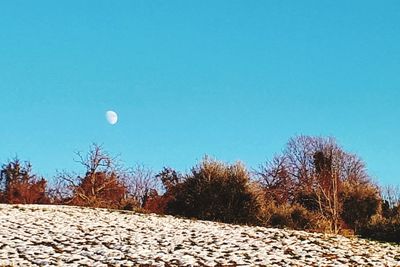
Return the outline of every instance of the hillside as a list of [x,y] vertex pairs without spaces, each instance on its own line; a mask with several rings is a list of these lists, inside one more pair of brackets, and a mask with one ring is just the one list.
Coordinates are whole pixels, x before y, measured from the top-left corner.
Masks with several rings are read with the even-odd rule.
[[0,204],[0,265],[25,266],[136,266],[143,264],[158,266],[176,266],[186,265],[195,266],[236,265],[247,266],[251,265],[280,266],[331,266],[335,265],[348,266],[400,266],[400,246],[369,241],[361,239],[338,236],[325,236],[321,234],[269,228],[242,226],[175,218],[171,216],[161,216],[150,214],[64,206],[18,205]]

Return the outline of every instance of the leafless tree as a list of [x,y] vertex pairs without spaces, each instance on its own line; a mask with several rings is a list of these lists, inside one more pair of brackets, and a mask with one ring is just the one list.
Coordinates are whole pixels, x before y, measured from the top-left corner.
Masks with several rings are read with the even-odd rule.
[[369,179],[365,169],[364,163],[355,155],[345,152],[342,148],[337,145],[335,139],[331,138],[304,136],[299,136],[289,140],[286,147],[281,156],[275,157],[272,161],[261,167],[258,174],[262,179],[266,188],[270,189],[275,187],[281,190],[285,190],[292,195],[294,201],[305,201],[314,203],[321,214],[331,222],[331,229],[334,233],[339,231],[339,220],[341,205],[339,198],[339,194],[342,182],[347,181],[356,185],[367,183]]
[[400,205],[400,186],[387,185],[383,187],[382,186],[381,192],[383,200],[387,201],[388,204],[390,208]]
[[135,167],[130,169],[124,179],[127,186],[127,192],[129,197],[134,199],[142,208],[145,206],[146,202],[151,195],[156,193],[160,186],[159,180],[155,176],[151,169],[147,168],[143,165],[137,164]]
[[76,177],[78,177],[78,174],[70,173],[66,171],[57,171],[57,173],[54,178],[50,181],[49,188],[50,186],[49,192],[49,196],[51,200],[52,203],[57,204],[68,203],[71,199],[73,195],[73,190],[76,182]]
[[333,164],[333,157],[336,146],[329,146],[324,149],[326,151],[317,151],[314,156],[315,174],[315,180],[314,178],[315,187],[313,187],[314,192],[317,197],[317,201],[319,208],[321,214],[327,218],[331,221],[330,230],[337,234],[339,230],[339,220],[340,216],[341,206],[339,202],[339,187],[341,182],[338,177],[338,172],[337,168]]
[[260,165],[258,170],[254,171],[255,175],[258,177],[258,182],[264,187],[266,195],[265,196],[267,201],[272,200],[278,203],[278,204],[282,204],[292,200],[293,194],[294,185],[291,177],[286,169],[287,161],[285,156],[276,156],[270,161],[268,161],[262,165]]
[[126,187],[122,178],[124,175],[121,168],[118,164],[117,158],[110,156],[100,145],[92,144],[88,153],[84,155],[78,151],[76,154],[79,158],[75,161],[81,164],[86,170],[85,174],[81,176],[74,173],[62,172],[57,175],[55,185],[54,194],[68,203],[78,205],[83,205],[101,207],[117,207],[126,195]]

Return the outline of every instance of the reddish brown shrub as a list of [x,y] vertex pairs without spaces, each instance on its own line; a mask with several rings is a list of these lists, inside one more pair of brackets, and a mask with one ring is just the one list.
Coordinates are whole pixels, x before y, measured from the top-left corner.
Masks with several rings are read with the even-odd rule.
[[31,164],[29,162],[21,163],[18,158],[2,166],[0,180],[1,184],[0,189],[2,197],[2,202],[16,204],[41,204],[50,203],[46,193],[46,180],[43,178],[38,179],[32,172]]
[[126,188],[118,179],[115,173],[108,174],[103,172],[98,172],[86,175],[79,185],[74,188],[74,195],[70,203],[71,205],[86,206],[106,208],[120,208],[123,200],[124,200],[126,192]]
[[32,181],[28,183],[23,183],[19,182],[10,184],[9,189],[6,194],[7,203],[14,204],[46,204],[50,202],[46,195],[46,182],[43,178],[37,181]]
[[173,196],[172,196],[168,194],[164,195],[161,196],[157,195],[156,195],[149,198],[144,207],[144,209],[152,213],[162,214],[166,214],[167,212],[167,206],[170,201],[172,201],[173,197]]

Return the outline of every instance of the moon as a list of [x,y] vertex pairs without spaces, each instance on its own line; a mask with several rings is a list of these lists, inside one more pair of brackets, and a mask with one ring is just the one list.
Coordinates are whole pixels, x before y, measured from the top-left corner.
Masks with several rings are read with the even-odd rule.
[[118,119],[118,116],[116,112],[110,110],[106,112],[105,117],[106,115],[106,120],[107,120],[109,124],[113,125],[117,123]]

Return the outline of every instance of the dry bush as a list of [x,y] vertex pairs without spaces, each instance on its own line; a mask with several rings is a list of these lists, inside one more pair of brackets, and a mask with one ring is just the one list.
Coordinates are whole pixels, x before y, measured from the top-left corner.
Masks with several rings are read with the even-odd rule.
[[379,214],[372,216],[371,220],[367,224],[362,226],[358,231],[361,236],[377,240],[389,242],[393,242],[400,243],[400,216],[390,217],[392,218],[386,218]]
[[396,187],[389,186],[382,189],[381,194],[382,199],[380,208],[378,210],[377,214],[373,215],[370,220],[366,223],[359,226],[358,232],[361,236],[374,239],[383,241],[400,243],[400,206],[399,189],[400,188]]
[[160,180],[163,185],[166,192],[166,193],[170,193],[175,190],[177,189],[178,185],[180,185],[183,181],[185,179],[181,174],[177,172],[173,169],[168,167],[164,167],[162,171],[155,176],[156,178]]
[[0,180],[1,185],[0,187],[2,202],[14,204],[45,204],[49,203],[49,198],[47,197],[46,186],[46,180],[43,178],[38,178],[36,175],[32,174],[32,165],[28,162],[22,163],[17,158],[2,166]]
[[304,191],[300,191],[296,192],[295,198],[295,204],[298,204],[305,208],[309,211],[314,212],[318,212],[320,211],[320,207],[318,203],[318,197],[315,191],[303,190]]
[[167,212],[171,214],[179,215],[201,219],[225,222],[230,223],[242,223],[255,224],[260,222],[262,200],[260,195],[255,192],[249,180],[249,173],[242,164],[238,163],[232,165],[228,165],[208,158],[205,158],[200,164],[192,169],[191,173],[185,176],[181,183],[173,173],[166,174],[169,187],[166,194],[171,198],[167,205]]
[[264,225],[269,226],[283,228],[288,228],[300,230],[326,231],[327,226],[327,220],[320,215],[320,214],[316,212],[312,212],[308,210],[302,206],[297,204],[293,205],[283,204],[276,204],[272,202],[267,205],[264,210]]
[[167,212],[167,207],[169,202],[172,201],[172,196],[170,195],[161,195],[163,196],[157,195],[151,195],[143,208],[149,212],[159,214],[166,214]]
[[[70,185],[71,183],[62,178],[64,177],[68,177],[71,175],[65,172],[60,172],[54,177],[49,182],[49,187],[48,194],[50,201],[50,203],[57,205],[67,204],[72,199],[73,193],[73,187]],[[71,179],[73,178],[72,176]]]
[[12,183],[9,187],[9,191],[6,194],[6,199],[7,203],[14,204],[47,204],[50,202],[46,194],[46,182],[43,178],[35,181],[31,181],[27,183],[20,182],[16,183]]
[[53,203],[58,203],[85,206],[111,208],[119,208],[129,210],[143,208],[148,198],[158,187],[157,179],[153,175],[151,170],[139,164],[134,168],[124,168],[119,162],[118,158],[110,156],[101,146],[94,144],[90,147],[89,152],[85,155],[77,153],[78,158],[77,162],[83,166],[87,172],[82,176],[75,173],[60,172],[54,180],[51,193]]
[[271,202],[263,208],[263,220],[264,218],[263,224],[267,226],[278,227],[282,228],[291,227],[292,223],[290,217],[290,206],[285,204],[276,204],[273,202]]
[[123,204],[123,200],[125,199],[126,189],[125,185],[120,182],[117,175],[114,173],[98,172],[87,174],[74,189],[73,196],[70,202],[71,205],[84,206],[96,207],[103,208],[121,208]]
[[130,197],[126,198],[125,198],[120,201],[118,206],[119,206],[120,209],[127,210],[131,211],[139,209],[142,206],[133,198],[128,198]]
[[348,226],[357,233],[359,228],[367,224],[372,216],[378,212],[381,202],[380,196],[377,188],[371,185],[360,184],[356,184],[349,182],[344,184],[341,194],[341,201],[343,204],[343,208],[341,213],[341,217]]
[[290,218],[293,224],[292,227],[295,229],[302,229],[300,230],[307,229],[315,229],[315,214],[309,211],[303,207],[299,205],[295,205],[291,207],[290,216]]

